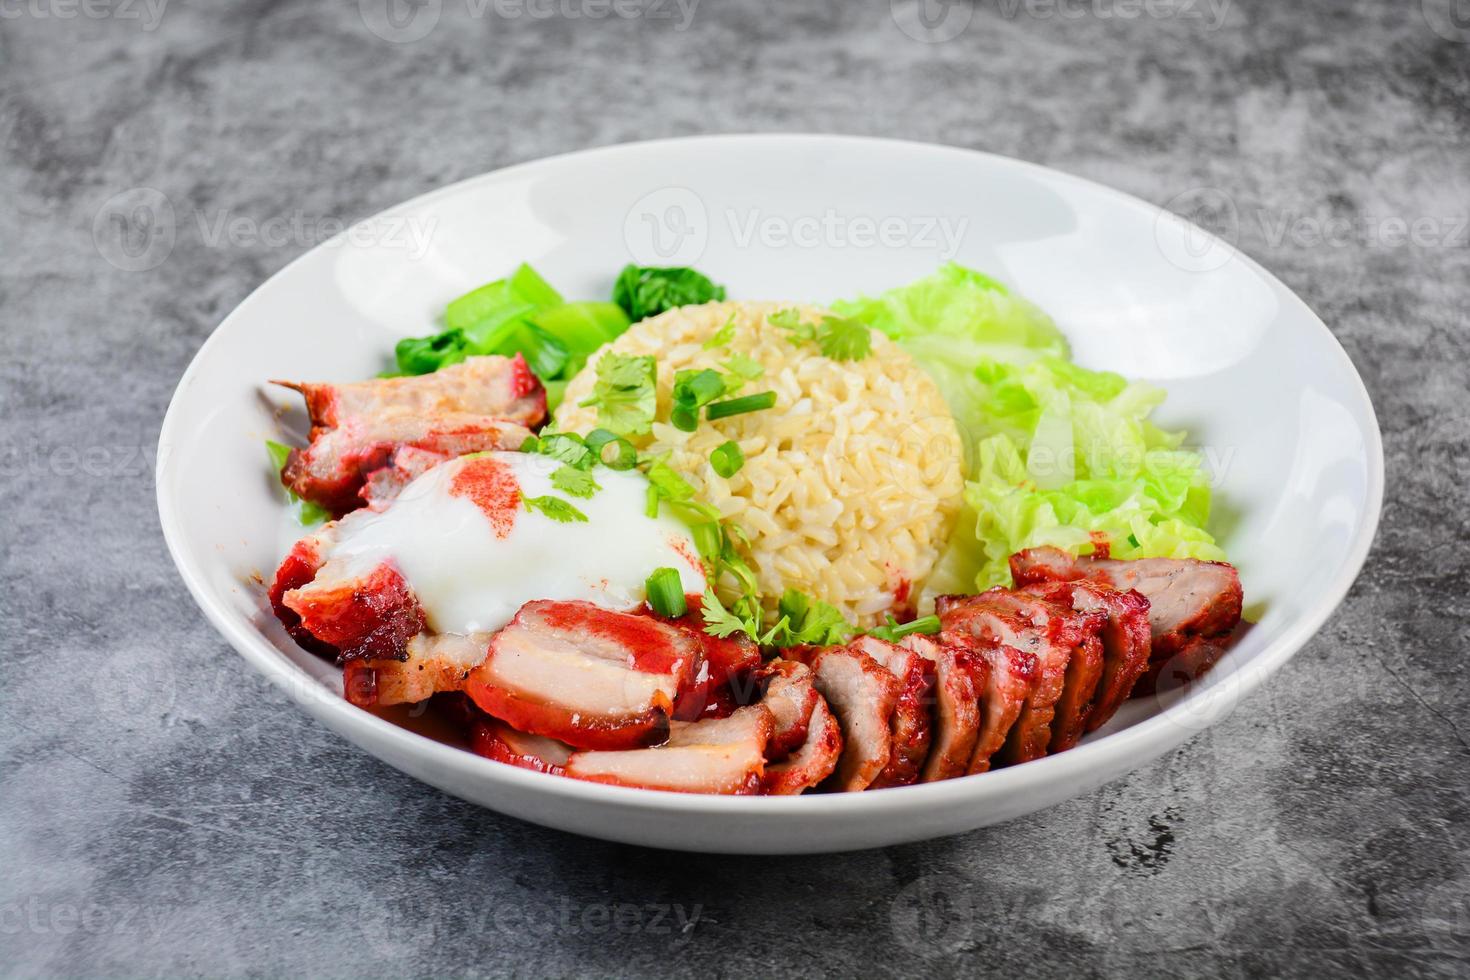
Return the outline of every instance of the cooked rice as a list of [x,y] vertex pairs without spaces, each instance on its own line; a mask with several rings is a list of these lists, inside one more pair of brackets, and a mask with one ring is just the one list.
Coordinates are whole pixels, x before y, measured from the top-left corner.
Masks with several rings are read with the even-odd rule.
[[[696,432],[685,433],[662,421],[654,424],[652,435],[636,441],[641,451],[671,454],[669,462],[695,485],[700,497],[743,528],[750,537],[750,561],[768,607],[789,587],[835,604],[850,619],[865,626],[880,621],[884,612],[908,612],[942,551],[960,507],[963,484],[962,440],[934,382],[893,342],[874,330],[871,355],[860,361],[837,362],[821,355],[815,344],[792,344],[787,332],[769,323],[766,316],[791,304],[730,302],[678,308],[636,324],[606,349],[628,355],[655,355],[658,367],[658,419],[669,417],[673,377],[678,370],[716,368],[734,352],[747,354],[765,367],[765,376],[746,385],[738,394],[775,390],[776,407],[708,423],[702,416]],[[597,426],[596,409],[577,406],[592,393],[596,361],[571,381],[555,418],[560,429],[584,433]],[[747,461],[728,481],[715,473],[709,462],[710,452],[729,439],[737,440]],[[736,326],[732,341],[708,351],[701,345],[733,316]],[[817,322],[826,311],[798,305],[803,320]]]

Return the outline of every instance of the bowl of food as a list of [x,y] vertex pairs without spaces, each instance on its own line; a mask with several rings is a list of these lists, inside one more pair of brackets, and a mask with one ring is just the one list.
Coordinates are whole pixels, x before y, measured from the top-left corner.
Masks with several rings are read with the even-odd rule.
[[1133,769],[1219,720],[1303,645],[1341,600],[1366,556],[1382,502],[1382,450],[1371,404],[1352,366],[1325,326],[1281,282],[1223,242],[1160,209],[1086,181],[1000,157],[922,144],[819,136],[749,136],[660,141],[571,154],[486,174],[395,207],[308,253],[264,284],[223,321],[181,379],[159,437],[158,498],[165,538],[194,600],[235,649],[313,715],[378,758],[438,788],[514,816],[573,832],[665,848],[744,853],[814,852],[877,846],[965,831],[1049,806]]

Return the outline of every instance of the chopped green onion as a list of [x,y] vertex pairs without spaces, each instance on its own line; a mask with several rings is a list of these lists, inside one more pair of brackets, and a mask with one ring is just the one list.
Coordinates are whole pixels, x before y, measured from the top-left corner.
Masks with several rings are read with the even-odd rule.
[[718,419],[770,408],[776,404],[776,395],[773,390],[760,393],[712,403],[707,406],[706,411],[707,418],[712,421]]
[[648,604],[657,615],[666,618],[677,618],[683,616],[687,610],[687,604],[679,574],[676,569],[669,567],[662,567],[655,570],[646,580],[646,591]]
[[742,450],[737,442],[731,440],[722,444],[712,451],[710,458],[711,464],[716,473],[727,480],[743,467],[745,460]]
[[711,369],[705,369],[697,372],[687,371],[680,371],[675,379],[673,396],[676,401],[689,403],[696,407],[702,407],[720,396],[725,391],[725,383],[720,373]]
[[[634,468],[638,461],[638,455],[634,446],[626,439],[606,429],[598,428],[588,433],[584,440],[586,446],[596,457],[598,462],[612,470],[626,470]],[[610,457],[607,450],[611,446],[616,454]]]
[[693,432],[697,429],[699,413],[698,408],[682,403],[675,403],[671,411],[670,422],[676,428],[685,432]]

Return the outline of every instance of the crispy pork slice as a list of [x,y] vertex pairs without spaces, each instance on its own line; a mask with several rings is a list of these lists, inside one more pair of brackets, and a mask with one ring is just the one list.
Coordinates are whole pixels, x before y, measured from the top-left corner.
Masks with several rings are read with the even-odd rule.
[[[426,628],[423,610],[397,567],[390,561],[368,565],[352,559],[331,559],[314,571],[310,580],[281,592],[279,604],[296,618],[287,628],[309,635],[314,643],[336,652],[340,663],[359,659],[380,660],[404,660],[409,641]],[[293,548],[295,558],[288,556],[290,567],[277,574],[277,586],[291,577],[301,558]]]
[[503,763],[555,775],[565,775],[565,766],[573,750],[564,743],[544,736],[525,734],[495,719],[480,714],[473,726],[471,745],[476,753]]
[[870,785],[873,789],[914,784],[928,755],[932,738],[931,696],[934,677],[930,662],[911,650],[870,636],[862,636],[853,641],[852,646],[889,670],[899,682],[899,691],[890,720],[891,748],[889,760]]
[[936,600],[936,611],[942,620],[941,641],[963,649],[968,656],[986,663],[988,670],[983,693],[979,735],[966,770],[968,774],[985,772],[998,762],[997,758],[1037,685],[1040,674],[1036,652],[999,642],[997,629],[988,621],[992,616],[970,601],[979,597],[959,596],[939,596]]
[[310,446],[292,451],[282,472],[282,482],[299,495],[340,515],[361,506],[360,492],[371,473],[389,466],[396,449],[405,446],[450,456],[477,451],[518,448],[546,413],[545,391],[519,355],[512,359],[491,356],[472,358],[433,374],[344,384],[277,382],[304,395],[312,426]]
[[760,791],[765,768],[764,750],[774,728],[772,713],[761,704],[739,708],[727,718],[672,723],[668,741],[662,746],[624,751],[584,751],[571,753],[564,766],[565,775],[574,778],[622,786],[678,792],[747,795]]
[[795,795],[817,786],[830,777],[837,767],[844,745],[840,725],[819,694],[806,727],[804,741],[792,752],[781,761],[767,764],[762,782],[762,792],[768,795]]
[[941,642],[930,636],[916,634],[904,638],[901,645],[929,661],[934,673],[933,717],[934,721],[932,742],[928,757],[921,771],[921,781],[927,782],[952,778],[965,774],[979,736],[983,708],[982,699],[988,682],[989,663],[959,647]]
[[794,660],[775,659],[762,666],[758,672],[759,680],[766,685],[761,701],[772,713],[775,727],[766,751],[768,761],[780,761],[807,742],[808,728],[817,705],[822,700],[814,685],[811,670],[804,664]]
[[891,719],[901,691],[901,684],[891,671],[860,651],[846,646],[819,648],[789,648],[783,652],[785,656],[801,660],[812,669],[815,685],[839,723],[844,745],[837,768],[825,785],[840,791],[860,791],[868,788],[888,764],[892,755]]
[[1096,581],[1120,591],[1135,590],[1148,600],[1152,647],[1149,673],[1137,684],[1137,693],[1150,693],[1156,686],[1160,672],[1167,664],[1172,680],[1193,680],[1209,669],[1223,651],[1225,640],[1240,622],[1243,598],[1238,572],[1230,564],[1189,559],[1154,558],[1123,560],[1092,556],[1075,557],[1056,548],[1037,548],[1016,553],[1010,560],[1012,575],[1019,586],[1041,581],[1072,581],[1082,579]]
[[548,736],[583,749],[628,749],[652,744],[663,739],[674,701],[689,681],[699,653],[698,643],[687,631],[648,615],[613,612],[585,601],[535,601],[525,604],[491,642],[488,656],[466,678],[463,689],[481,709],[525,732]]
[[336,538],[336,522],[329,522],[318,530],[298,540],[279,566],[268,591],[268,600],[275,615],[295,641],[304,648],[323,656],[337,657],[340,651],[316,637],[302,624],[301,616],[285,604],[285,594],[309,584],[324,564]]
[[422,632],[407,642],[405,661],[359,659],[346,662],[343,672],[344,696],[348,701],[361,707],[416,703],[426,700],[434,694],[460,690],[470,671],[486,658],[492,638],[490,633],[458,634],[437,634]]
[[[1097,582],[1080,580],[1068,582],[1035,583],[1024,588],[1051,601],[1070,605],[1079,612],[1101,613],[1107,619],[1099,634],[1103,657],[1102,668],[1090,710],[1086,714],[1083,730],[1089,733],[1107,723],[1127,699],[1137,681],[1147,670],[1151,646],[1147,599],[1135,591],[1120,591]],[[1068,683],[1069,691],[1074,681],[1069,671]],[[1052,751],[1060,750],[1054,737]]]
[[[1028,594],[994,588],[980,594],[945,603],[951,620],[964,620],[969,634],[1035,655],[1036,679],[997,760],[1009,764],[1031,761],[1046,754],[1072,653],[1100,629],[1104,619],[1074,613],[1071,609]],[[1093,652],[1100,657],[1100,647]]]

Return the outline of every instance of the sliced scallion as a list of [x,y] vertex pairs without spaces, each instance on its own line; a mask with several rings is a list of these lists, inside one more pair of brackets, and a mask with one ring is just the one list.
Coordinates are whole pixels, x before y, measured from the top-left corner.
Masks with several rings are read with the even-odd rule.
[[666,618],[677,618],[684,615],[687,610],[687,604],[680,577],[676,569],[669,567],[662,567],[655,570],[646,580],[646,592],[649,605],[657,615]]

